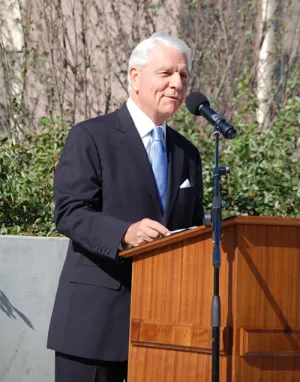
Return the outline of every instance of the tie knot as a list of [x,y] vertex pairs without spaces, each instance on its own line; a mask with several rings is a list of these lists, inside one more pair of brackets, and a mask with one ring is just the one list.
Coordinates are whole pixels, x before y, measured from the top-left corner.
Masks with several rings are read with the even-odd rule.
[[153,141],[162,140],[162,142],[164,137],[163,132],[163,128],[160,126],[155,126],[153,129],[152,138],[153,136]]

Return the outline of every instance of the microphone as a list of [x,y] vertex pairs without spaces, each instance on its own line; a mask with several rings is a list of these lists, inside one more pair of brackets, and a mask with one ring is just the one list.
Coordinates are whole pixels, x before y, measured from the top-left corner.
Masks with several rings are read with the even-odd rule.
[[237,130],[223,118],[212,109],[208,100],[205,95],[200,92],[191,92],[186,98],[186,105],[188,109],[191,113],[195,115],[199,115],[203,116],[206,120],[214,126],[217,126],[220,131],[225,138],[229,139],[233,139],[237,134]]

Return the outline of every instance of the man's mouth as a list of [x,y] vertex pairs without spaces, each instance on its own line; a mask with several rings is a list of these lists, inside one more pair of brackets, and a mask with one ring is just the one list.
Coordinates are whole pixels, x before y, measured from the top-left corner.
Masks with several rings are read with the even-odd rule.
[[167,95],[167,97],[175,100],[179,100],[178,97],[169,95]]

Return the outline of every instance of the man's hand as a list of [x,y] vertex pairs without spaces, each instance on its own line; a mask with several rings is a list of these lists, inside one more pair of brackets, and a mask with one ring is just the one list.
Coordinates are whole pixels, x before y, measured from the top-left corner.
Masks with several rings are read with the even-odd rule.
[[126,232],[122,240],[122,244],[128,244],[132,246],[136,246],[147,243],[159,238],[165,237],[169,233],[168,229],[156,221],[146,218],[131,225]]

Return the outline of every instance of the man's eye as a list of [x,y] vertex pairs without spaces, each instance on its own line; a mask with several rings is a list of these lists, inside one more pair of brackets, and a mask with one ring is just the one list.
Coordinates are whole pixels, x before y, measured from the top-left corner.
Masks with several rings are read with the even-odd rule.
[[181,73],[181,77],[186,78],[188,77],[187,73]]

